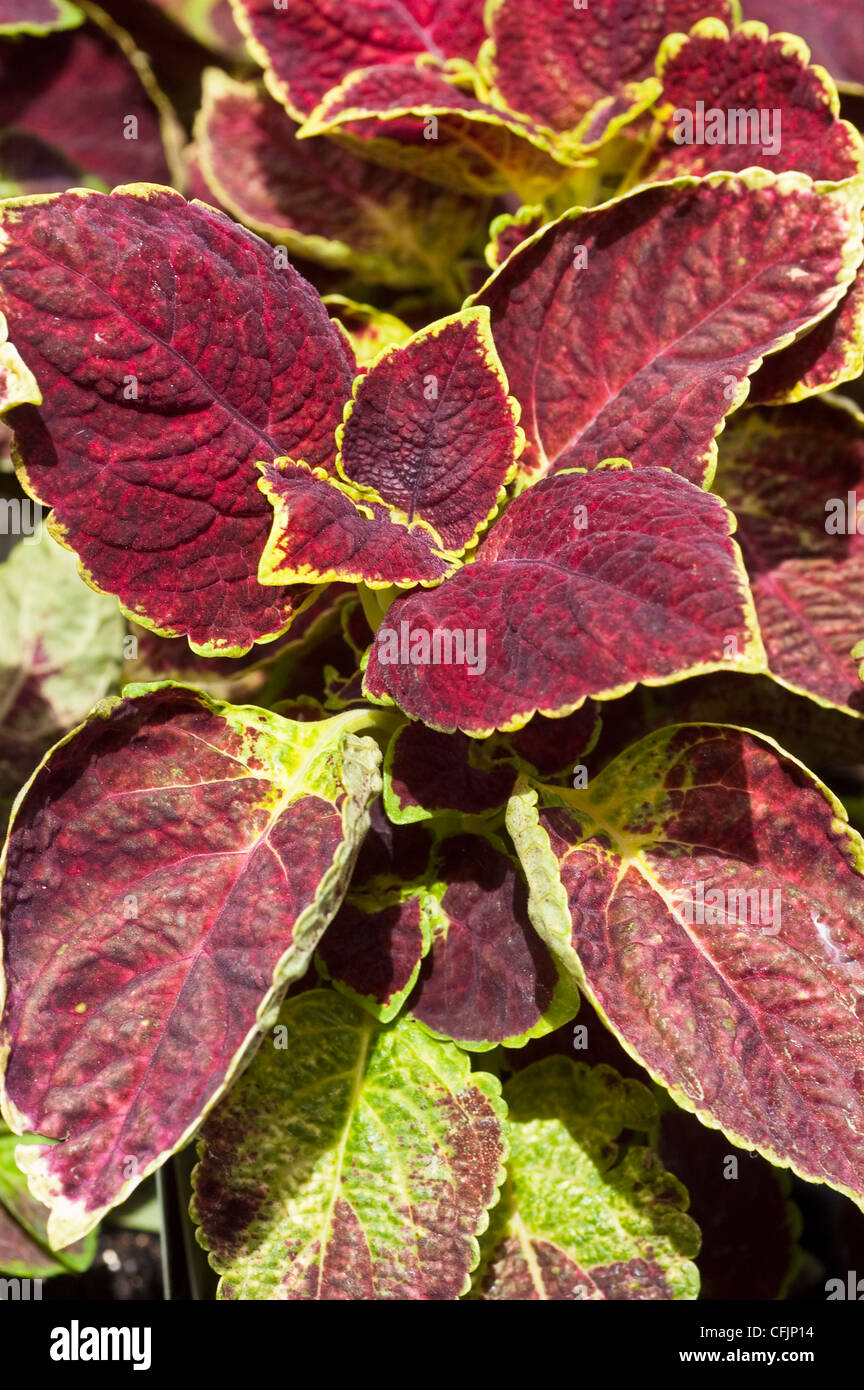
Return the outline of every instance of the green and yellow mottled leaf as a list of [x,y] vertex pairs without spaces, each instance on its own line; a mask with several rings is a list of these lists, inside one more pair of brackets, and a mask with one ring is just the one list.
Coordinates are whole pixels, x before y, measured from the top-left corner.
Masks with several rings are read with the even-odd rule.
[[466,1290],[480,1251],[477,1243],[504,1172],[503,1105],[495,1078],[470,1070],[468,1059],[451,1044],[433,1041],[416,1024],[400,1022],[385,1029],[336,992],[313,990],[283,1005],[274,1033],[204,1128],[194,1180],[193,1216],[213,1267],[221,1274],[220,1298],[247,1300],[453,1300]]
[[701,1243],[698,1227],[687,1214],[687,1193],[649,1147],[616,1142],[624,1129],[645,1130],[654,1120],[657,1106],[647,1088],[604,1065],[593,1068],[555,1055],[523,1069],[508,1082],[504,1094],[509,1107],[510,1154],[507,1183],[483,1243],[484,1259],[476,1296],[486,1300],[528,1301],[696,1299],[700,1282],[693,1260]]

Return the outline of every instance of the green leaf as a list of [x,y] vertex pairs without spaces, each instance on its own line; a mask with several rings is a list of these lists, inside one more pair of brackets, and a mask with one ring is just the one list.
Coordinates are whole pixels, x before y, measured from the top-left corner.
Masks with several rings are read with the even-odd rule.
[[[121,673],[125,624],[113,600],[90,589],[78,577],[74,556],[36,529],[15,546],[0,568],[0,816],[4,824],[15,796],[51,743],[86,716],[91,707],[112,688]],[[38,524],[39,507],[24,500],[21,514],[22,522]]]
[[504,1172],[503,1105],[496,1079],[483,1073],[471,1073],[469,1061],[454,1045],[432,1040],[416,1025],[402,1021],[385,1029],[334,991],[312,991],[293,998],[283,1008],[273,1036],[204,1126],[192,1210],[213,1267],[222,1275],[219,1296],[224,1299],[279,1300],[451,1300],[465,1292],[479,1253],[476,1236],[484,1230]]
[[[21,1137],[5,1131],[5,1126],[0,1126],[0,1270],[21,1277],[43,1277],[66,1272],[80,1273],[89,1267],[95,1254],[98,1234],[95,1230],[81,1240],[59,1252],[51,1250],[47,1233],[48,1209],[30,1194],[25,1176],[15,1161],[15,1150],[22,1142]],[[39,1142],[35,1137],[24,1137],[24,1144]]]
[[522,1070],[507,1083],[504,1094],[510,1109],[508,1182],[483,1244],[485,1258],[477,1296],[487,1300],[696,1299],[700,1283],[692,1260],[700,1245],[699,1229],[686,1212],[688,1200],[685,1188],[665,1170],[654,1151],[642,1145],[621,1146],[616,1142],[624,1129],[645,1130],[654,1120],[657,1107],[649,1090],[605,1065],[592,1068],[555,1055]]

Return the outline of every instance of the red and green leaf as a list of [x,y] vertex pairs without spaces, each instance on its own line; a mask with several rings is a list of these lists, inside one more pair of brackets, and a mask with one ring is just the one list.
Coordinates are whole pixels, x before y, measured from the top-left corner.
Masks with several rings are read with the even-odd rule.
[[331,315],[348,334],[359,368],[366,369],[386,347],[404,346],[412,336],[412,329],[396,316],[366,304],[360,304],[343,295],[331,294],[323,296],[323,301]]
[[739,176],[720,174],[648,187],[588,212],[574,210],[528,239],[492,277],[474,300],[491,308],[493,335],[514,395],[522,405],[527,444],[520,467],[532,476],[568,467],[591,465],[607,457],[627,457],[635,466],[666,466],[696,482],[710,481],[724,417],[747,397],[748,378],[766,354],[778,351],[837,306],[862,258],[860,206],[864,185],[856,181],[835,188],[811,183],[803,174],[750,170]]
[[262,467],[261,490],[273,506],[275,514],[271,534],[260,560],[259,575],[261,585],[321,584],[335,580],[366,584],[369,588],[409,587],[419,584],[437,584],[459,563],[438,549],[438,536],[419,520],[410,525],[390,506],[363,497],[360,492],[328,475],[324,469],[311,469],[286,458]]
[[254,235],[212,210],[162,188],[136,186],[107,195],[74,191],[55,198],[11,201],[1,211],[0,297],[14,341],[42,389],[43,404],[11,413],[22,479],[30,494],[52,507],[51,532],[79,555],[88,583],[118,596],[125,612],[168,637],[188,634],[192,646],[205,654],[238,655],[285,630],[307,593],[261,588],[256,575],[273,515],[259,488],[255,462],[289,454],[332,469],[335,452],[334,433],[355,372],[349,349],[309,284]]
[[[66,1273],[79,1273],[89,1268],[96,1251],[97,1234],[93,1232],[60,1252],[51,1250],[46,1226],[47,1208],[30,1194],[25,1176],[15,1161],[15,1150],[21,1143],[20,1137],[10,1134],[0,1122],[0,1272],[26,1278],[43,1277]],[[38,1142],[28,1136],[27,1143]]]
[[466,310],[420,331],[405,346],[387,348],[366,374],[358,378],[338,434],[339,450],[336,465],[340,475],[362,495],[393,508],[408,523],[425,522],[439,547],[456,556],[475,545],[503,501],[506,487],[513,479],[524,436],[518,426],[519,406],[511,396],[490,330],[488,310]]
[[763,669],[764,657],[740,554],[729,533],[734,523],[717,499],[665,470],[609,467],[586,473],[572,473],[545,480],[515,499],[479,549],[476,559],[433,591],[397,599],[379,628],[368,661],[364,688],[373,699],[394,704],[433,728],[484,736],[495,729],[518,730],[536,713],[561,716],[575,710],[590,696],[607,699],[627,693],[635,683],[662,684],[711,668]]
[[584,5],[574,5],[571,0],[492,0],[486,13],[491,39],[481,54],[480,66],[493,99],[559,132],[570,132],[583,147],[609,137],[626,120],[634,117],[649,104],[659,89],[654,77],[654,57],[665,34],[690,28],[696,20],[712,14],[731,19],[735,13],[729,0],[651,0],[643,4],[622,6],[621,0],[592,0]]
[[311,991],[283,1006],[274,1035],[205,1125],[194,1177],[193,1215],[213,1267],[222,1275],[218,1296],[224,1299],[436,1301],[457,1299],[466,1290],[479,1255],[477,1235],[484,1231],[504,1173],[503,1105],[496,1079],[471,1069],[468,1058],[453,1045],[431,1039],[416,1024],[400,1021],[386,1029],[334,991]]
[[582,792],[521,784],[511,801],[507,820],[531,889],[530,916],[544,940],[568,967],[623,1045],[683,1107],[742,1147],[757,1149],[772,1162],[864,1201],[864,1027],[860,988],[864,972],[864,845],[835,798],[801,765],[768,740],[731,727],[687,725],[662,728],[619,755]]
[[836,309],[787,348],[767,359],[752,379],[751,400],[755,403],[783,404],[795,402],[857,379],[864,370],[864,275],[860,270]]
[[132,686],[124,699],[100,703],[88,721],[50,752],[17,804],[5,851],[2,901],[4,1005],[1,1041],[3,1115],[16,1132],[32,1131],[51,1141],[16,1151],[34,1195],[52,1208],[47,1231],[60,1248],[86,1233],[188,1138],[255,1048],[289,982],[302,975],[345,890],[368,820],[368,803],[380,786],[375,741],[355,738],[356,714],[316,723],[293,723],[261,710],[223,705],[187,688]]
[[739,540],[750,579],[771,675],[795,690],[860,715],[864,710],[864,694],[851,651],[859,637],[864,596],[864,419],[855,411],[814,400],[772,411],[745,411],[722,438],[715,486],[737,516]]
[[196,123],[196,140],[203,174],[227,211],[259,234],[288,247],[293,254],[336,268],[349,268],[370,279],[398,286],[448,281],[477,228],[481,209],[471,200],[402,173],[375,167],[328,139],[296,140],[297,126],[259,85],[234,81],[219,69],[209,69],[204,76],[202,107]]
[[412,66],[420,55],[429,55],[442,66],[452,59],[474,60],[484,35],[482,5],[458,0],[289,0],[277,8],[271,0],[233,0],[237,20],[247,37],[253,57],[264,67],[268,84],[275,97],[298,119],[310,113],[327,91],[339,85],[353,71],[379,65]]
[[496,840],[476,834],[459,834],[445,839],[436,846],[433,891],[440,902],[440,913],[432,921],[432,941],[409,1005],[412,1015],[438,1037],[451,1039],[470,1051],[487,1051],[502,1043],[513,1048],[553,1030],[577,1014],[579,1003],[578,991],[531,927],[527,911],[527,890],[518,868]]
[[505,1086],[510,1146],[507,1182],[482,1243],[483,1261],[476,1280],[476,1298],[497,1301],[667,1300],[697,1298],[700,1278],[692,1258],[698,1253],[701,1233],[687,1212],[687,1192],[649,1147],[623,1139],[623,1131],[643,1131],[654,1123],[657,1105],[647,1088],[604,1065],[592,1069],[561,1056],[544,1059],[517,1073]]

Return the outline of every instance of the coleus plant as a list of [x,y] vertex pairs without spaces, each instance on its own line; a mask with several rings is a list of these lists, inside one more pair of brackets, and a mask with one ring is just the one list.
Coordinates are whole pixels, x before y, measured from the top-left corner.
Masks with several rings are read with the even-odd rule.
[[[2,715],[4,776],[21,781],[3,856],[0,1075],[17,1185],[4,1206],[26,1261],[87,1262],[96,1225],[176,1152],[197,1137],[191,1213],[225,1299],[694,1299],[700,1234],[688,1208],[680,1127],[719,1167],[737,1147],[764,1156],[759,1206],[776,1225],[778,1258],[758,1296],[787,1289],[795,1236],[782,1169],[864,1201],[864,844],[834,793],[808,767],[863,761],[858,660],[864,575],[858,525],[864,418],[840,388],[862,374],[864,144],[803,41],[741,17],[733,3],[498,0],[488,4],[233,0],[233,23],[222,6],[158,5],[211,49],[192,141],[179,157],[176,121],[131,40],[101,11],[56,0],[9,0],[0,10],[11,82],[22,45],[36,45],[42,77],[1,123],[7,200],[0,209],[0,392],[20,484],[50,513],[40,545],[12,553],[1,598],[23,639],[10,649]],[[55,92],[72,105],[100,53],[113,69],[102,127],[56,119]],[[125,151],[117,126],[133,102],[140,137]],[[846,87],[864,76],[852,42],[842,46]]]

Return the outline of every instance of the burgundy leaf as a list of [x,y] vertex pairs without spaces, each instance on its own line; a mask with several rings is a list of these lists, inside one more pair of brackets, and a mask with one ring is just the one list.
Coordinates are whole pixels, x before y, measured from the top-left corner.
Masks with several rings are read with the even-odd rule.
[[663,469],[606,468],[547,479],[516,498],[479,549],[477,559],[429,594],[415,593],[395,601],[378,630],[366,668],[366,691],[375,700],[391,701],[432,728],[478,735],[521,728],[537,710],[546,715],[568,714],[590,696],[607,699],[626,693],[635,683],[662,684],[710,668],[762,669],[764,658],[740,555],[729,534],[731,519],[715,498]]
[[864,421],[858,413],[814,400],[770,411],[747,411],[737,418],[722,440],[715,486],[738,517],[740,544],[750,579],[771,673],[793,689],[860,714],[864,711],[864,691],[851,650],[861,636],[864,601]]
[[183,688],[130,686],[124,700],[106,701],[44,760],[17,807],[7,843],[2,897],[5,994],[2,1040],[4,1114],[19,1134],[27,1130],[58,1142],[17,1151],[34,1195],[52,1207],[48,1235],[60,1247],[81,1236],[187,1139],[257,1044],[268,1016],[289,982],[301,975],[342,897],[368,820],[366,806],[380,784],[373,741],[353,738],[345,719],[298,725],[249,707],[237,709]]
[[474,233],[481,210],[476,202],[400,172],[378,168],[327,139],[297,140],[298,125],[256,84],[236,82],[218,68],[205,72],[201,110],[196,123],[196,143],[205,177],[230,213],[256,232],[289,247],[292,253],[335,268],[347,267],[370,279],[398,286],[447,280]]
[[581,139],[600,139],[609,126],[652,98],[655,55],[665,34],[689,29],[696,20],[712,14],[731,19],[734,12],[728,0],[591,0],[583,6],[568,0],[492,0],[486,15],[493,40],[483,54],[483,70],[496,98],[517,112],[524,113],[559,131],[575,130],[591,115],[593,128],[578,130]]
[[509,803],[508,824],[531,888],[530,919],[624,1045],[670,1091],[676,1102],[741,1147],[756,1148],[772,1162],[864,1200],[864,1018],[860,985],[864,976],[864,845],[838,803],[814,777],[773,743],[742,730],[716,725],[661,728],[625,751],[581,792],[522,785]]
[[350,353],[312,288],[259,239],[219,214],[166,189],[137,187],[107,195],[77,191],[45,201],[12,203],[1,213],[5,250],[0,265],[0,296],[15,343],[40,384],[44,402],[11,413],[27,489],[54,510],[50,526],[58,539],[77,551],[91,584],[118,597],[131,616],[169,637],[187,633],[194,648],[206,654],[238,655],[284,630],[306,593],[262,589],[256,575],[273,514],[257,486],[255,463],[291,453],[312,465],[333,466],[335,428],[354,373]]
[[5,181],[21,193],[49,193],[94,180],[107,190],[121,183],[144,182],[173,183],[166,157],[166,142],[173,157],[180,137],[177,125],[142,56],[136,52],[129,37],[113,25],[103,28],[91,22],[83,28],[46,37],[0,41],[0,167]]
[[258,576],[262,585],[311,583],[318,584],[335,580],[366,584],[371,587],[409,586],[436,583],[452,571],[455,562],[435,549],[439,538],[420,522],[411,527],[396,512],[381,503],[361,500],[362,495],[331,477],[322,469],[314,470],[286,459],[262,467],[262,490],[276,511],[272,532],[261,559]]
[[864,91],[864,5],[861,0],[821,0],[817,6],[810,0],[742,0],[746,18],[765,21],[771,29],[801,35],[810,47],[814,62],[824,65],[843,89],[859,93]]
[[253,55],[265,69],[273,94],[298,118],[309,113],[327,91],[337,86],[350,72],[378,64],[412,65],[420,54],[430,54],[441,63],[453,58],[474,59],[484,35],[481,4],[459,0],[289,0],[278,8],[269,0],[235,0],[235,16],[248,36]]
[[839,181],[861,172],[864,162],[864,141],[851,123],[840,119],[836,88],[824,72],[808,65],[809,49],[786,34],[770,36],[766,26],[750,22],[731,34],[721,21],[707,19],[694,27],[689,36],[675,34],[666,39],[659,54],[657,71],[663,85],[660,107],[662,133],[641,175],[642,180],[668,180],[684,174],[702,175],[717,170],[741,170],[756,165],[776,171],[798,170],[817,180]]
[[490,331],[488,310],[466,310],[418,332],[405,346],[389,348],[355,384],[354,395],[341,428],[337,467],[342,476],[359,490],[397,510],[409,525],[418,520],[428,524],[441,547],[457,556],[476,543],[479,535],[495,514],[516,471],[516,460],[525,438],[518,427],[519,407],[511,396]]
[[555,1029],[578,1011],[578,991],[569,985],[533,929],[527,914],[527,893],[521,876],[510,858],[484,836],[463,834],[443,840],[436,857],[436,876],[443,920],[434,924],[431,950],[423,963],[410,1006],[414,1016],[437,1035],[455,1040],[465,1049],[483,1051],[503,1043],[514,1046]]
[[528,442],[520,467],[534,476],[565,467],[590,465],[606,457],[626,457],[636,466],[666,466],[697,482],[710,479],[716,456],[715,438],[726,414],[746,397],[748,376],[768,353],[777,351],[836,306],[862,258],[860,207],[863,186],[854,182],[836,189],[814,185],[804,175],[751,170],[740,176],[717,174],[644,189],[588,212],[573,211],[532,237],[495,274],[475,299],[491,308],[493,333],[512,391],[521,404]]

